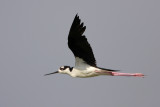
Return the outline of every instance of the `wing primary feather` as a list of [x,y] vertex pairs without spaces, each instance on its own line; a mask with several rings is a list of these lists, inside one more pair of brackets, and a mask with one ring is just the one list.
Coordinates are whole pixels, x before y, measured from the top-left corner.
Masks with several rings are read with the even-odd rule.
[[80,21],[79,17],[77,13],[76,15],[71,26],[68,37],[68,45],[71,50],[73,53],[75,57],[77,57],[81,58],[88,64],[92,66],[96,66],[96,61],[91,47],[87,40],[87,38],[82,34],[85,32],[86,28],[86,25],[85,27],[83,21],[81,24],[81,19]]

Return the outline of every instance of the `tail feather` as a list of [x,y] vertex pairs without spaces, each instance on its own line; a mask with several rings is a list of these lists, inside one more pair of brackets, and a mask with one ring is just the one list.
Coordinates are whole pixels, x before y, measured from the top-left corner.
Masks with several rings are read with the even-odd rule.
[[120,71],[120,70],[107,69],[106,68],[96,67],[103,70],[115,72]]

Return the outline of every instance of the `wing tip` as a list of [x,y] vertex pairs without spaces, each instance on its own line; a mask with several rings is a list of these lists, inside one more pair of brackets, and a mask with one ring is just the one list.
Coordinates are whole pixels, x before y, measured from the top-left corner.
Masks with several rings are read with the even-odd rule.
[[78,16],[78,13],[75,15]]
[[78,12],[75,17],[76,18],[80,19],[79,18]]

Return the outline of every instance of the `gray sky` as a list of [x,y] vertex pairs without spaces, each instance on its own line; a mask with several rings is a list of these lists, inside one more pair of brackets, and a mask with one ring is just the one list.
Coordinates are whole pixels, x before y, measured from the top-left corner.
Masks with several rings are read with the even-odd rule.
[[[160,87],[159,83],[160,67],[160,16],[159,12],[160,8],[160,1],[156,0],[77,0],[0,0],[0,107],[158,107],[160,100]],[[77,12],[87,28],[85,34],[93,49],[97,62],[98,66],[111,69],[118,69],[122,72],[140,72],[145,74],[147,78],[118,77],[102,76],[90,78],[73,78],[67,75],[60,74],[48,76],[43,76],[43,75],[57,70],[60,66],[65,65],[74,66],[74,58],[72,52],[68,49],[67,42],[68,31]]]

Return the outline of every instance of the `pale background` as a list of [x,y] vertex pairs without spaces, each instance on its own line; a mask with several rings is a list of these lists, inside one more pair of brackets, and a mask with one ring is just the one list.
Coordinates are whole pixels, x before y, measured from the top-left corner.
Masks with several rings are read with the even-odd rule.
[[[160,105],[160,46],[160,0],[0,0],[0,107],[159,107]],[[43,76],[43,75],[57,70],[60,66],[65,65],[74,66],[74,57],[67,45],[67,38],[69,29],[77,12],[87,28],[85,34],[93,49],[97,62],[98,66],[111,69],[118,69],[122,72],[141,72],[148,76],[144,78],[118,77],[103,76],[91,78],[73,78],[67,75],[58,74],[49,76]]]

